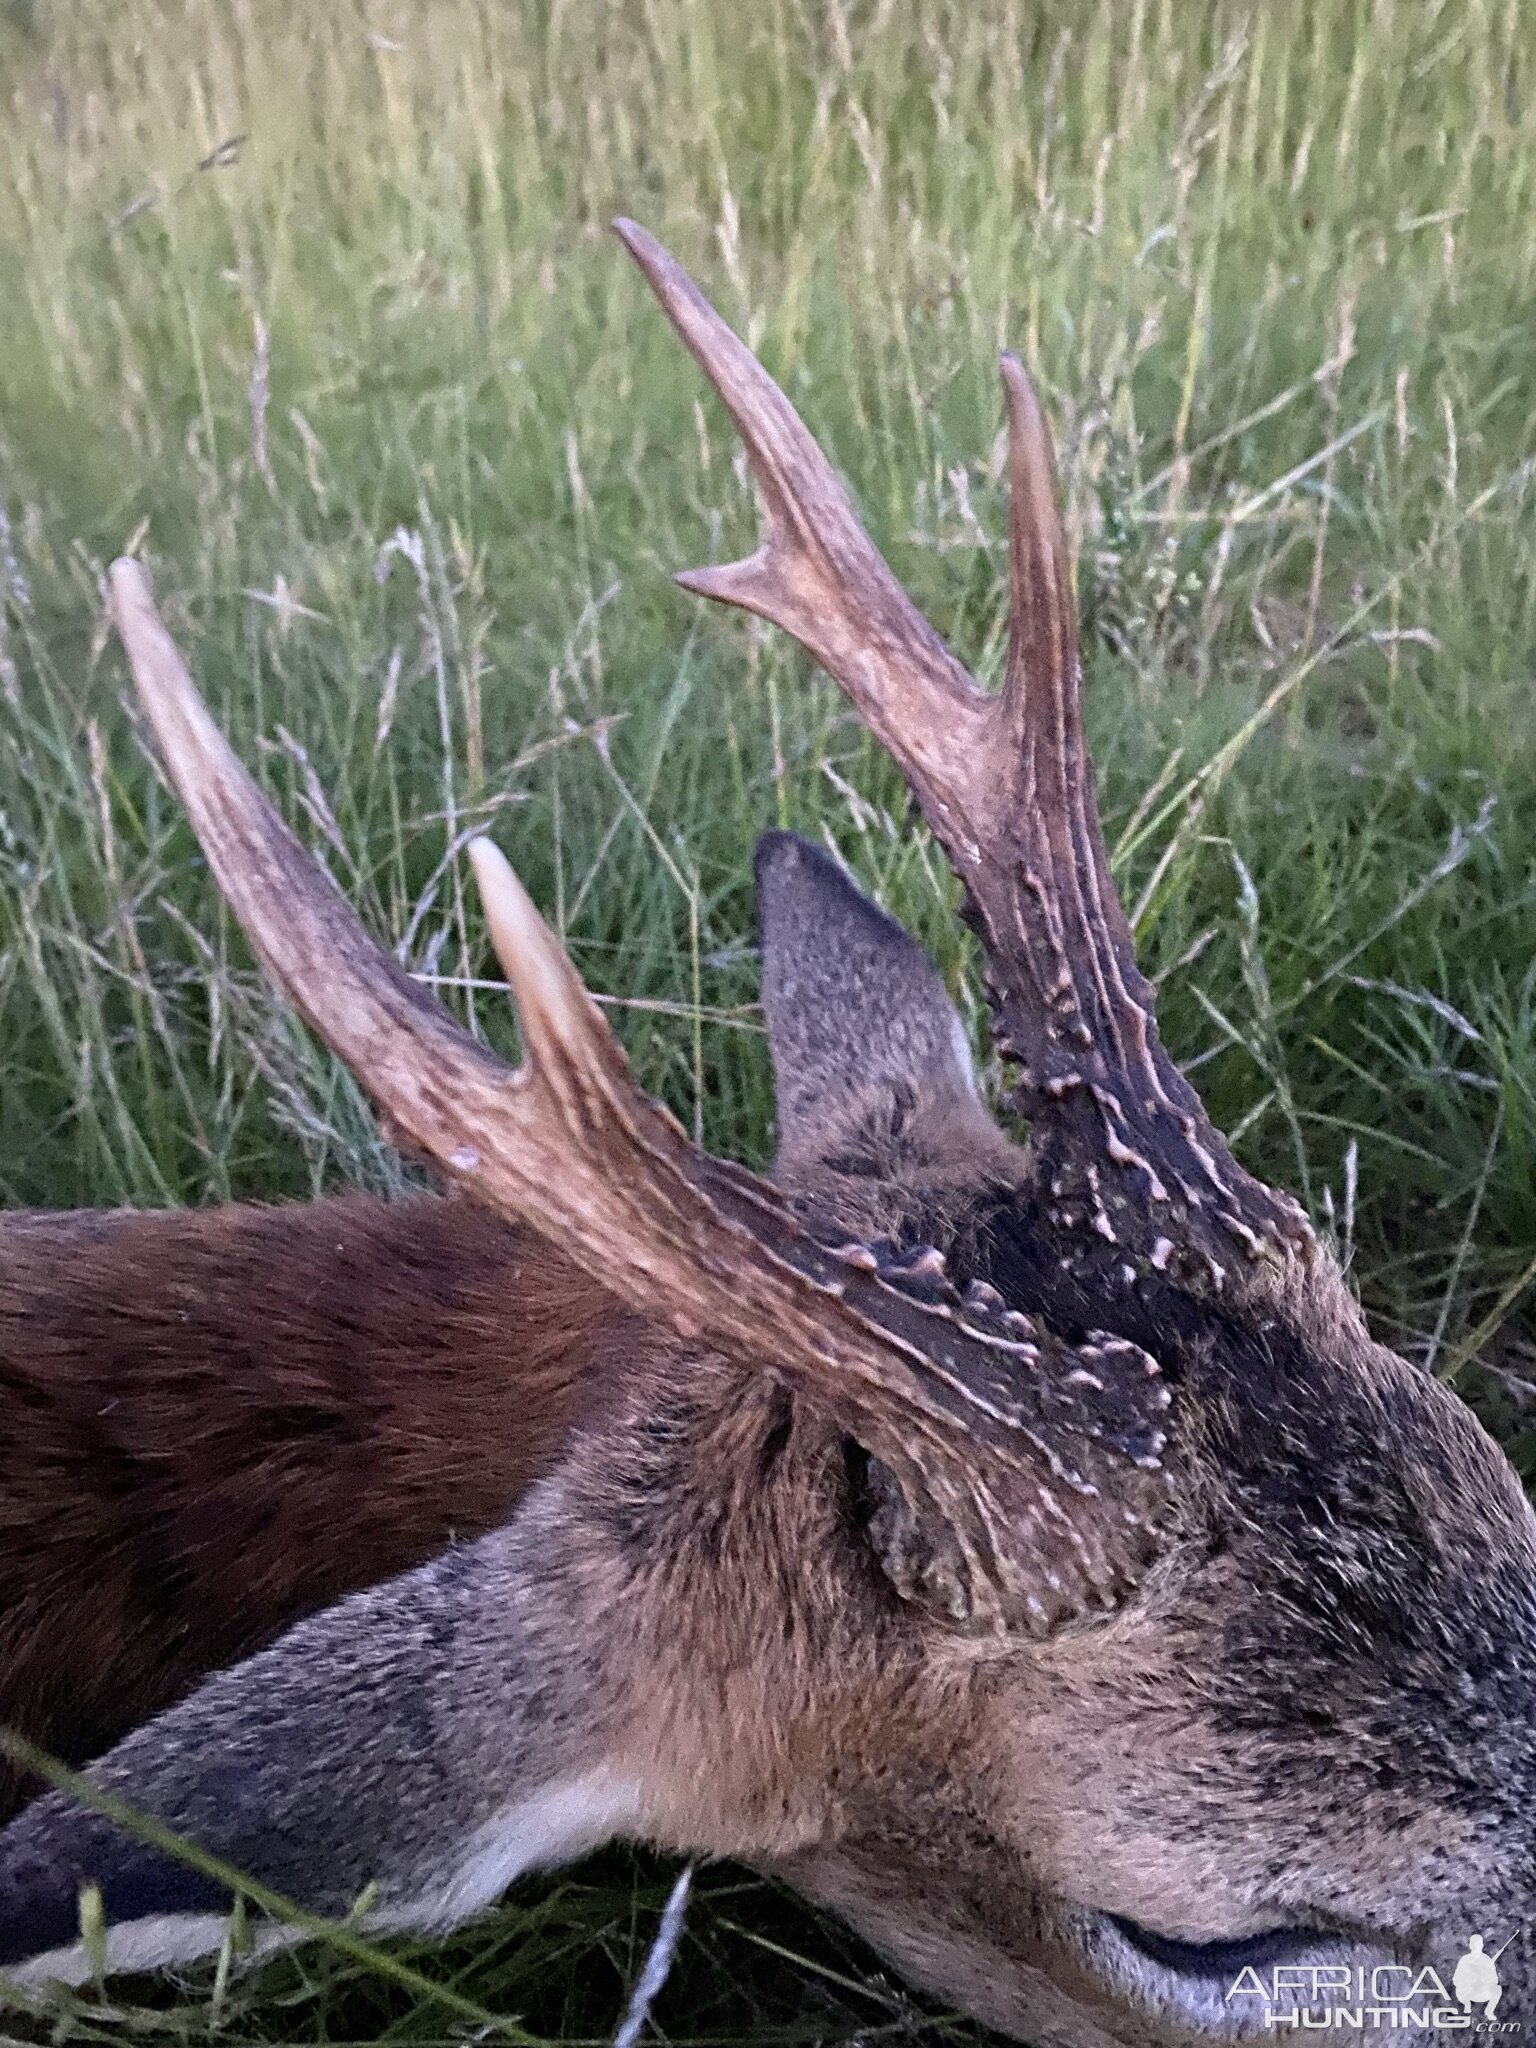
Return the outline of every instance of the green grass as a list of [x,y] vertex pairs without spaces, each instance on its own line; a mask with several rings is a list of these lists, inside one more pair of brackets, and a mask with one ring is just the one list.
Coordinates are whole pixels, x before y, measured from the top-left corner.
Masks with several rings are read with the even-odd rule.
[[[623,209],[664,237],[756,344],[851,481],[877,541],[958,652],[991,676],[1004,634],[997,347],[1022,350],[1056,421],[1086,625],[1090,707],[1108,830],[1169,1037],[1253,1167],[1297,1190],[1337,1235],[1380,1334],[1459,1381],[1536,1474],[1536,357],[1536,16],[1513,0],[1048,0],[807,0],[278,5],[275,0],[9,0],[0,7],[0,1032],[0,1198],[9,1204],[192,1203],[398,1180],[357,1094],[264,992],[145,753],[100,597],[103,563],[135,547],[239,749],[380,930],[506,1044],[503,1002],[460,985],[492,972],[453,842],[487,819],[614,1013],[641,1076],[723,1153],[761,1160],[772,1106],[755,996],[748,853],[765,825],[825,835],[934,949],[979,1034],[979,978],[944,868],[883,761],[786,641],[675,592],[666,572],[745,548],[755,513],[729,428],[605,227]],[[670,2041],[875,2039],[941,2030],[846,1937],[733,1870],[704,1873],[658,2021]],[[516,1896],[486,1927],[410,1960],[486,2012],[547,2038],[609,2039],[645,1953],[672,1873],[619,1852]],[[356,1961],[314,1950],[226,1983],[209,1972],[12,2028],[24,2039],[304,2042],[447,2040],[462,2022]]]

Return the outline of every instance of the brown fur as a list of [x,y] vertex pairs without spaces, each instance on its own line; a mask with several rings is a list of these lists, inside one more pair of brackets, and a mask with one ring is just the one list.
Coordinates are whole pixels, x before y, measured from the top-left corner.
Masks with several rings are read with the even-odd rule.
[[[588,1417],[603,1380],[588,1373],[602,1347],[622,1341],[625,1317],[543,1243],[465,1203],[426,1197],[397,1203],[352,1194],[304,1206],[6,1216],[0,1234],[0,1723],[79,1763],[299,1618],[502,1522],[523,1490],[559,1456],[578,1390]],[[21,1801],[21,1777],[0,1763],[0,1818]]]

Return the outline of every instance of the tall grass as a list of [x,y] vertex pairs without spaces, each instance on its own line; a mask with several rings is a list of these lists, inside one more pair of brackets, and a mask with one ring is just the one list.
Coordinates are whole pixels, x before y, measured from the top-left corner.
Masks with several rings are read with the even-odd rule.
[[[991,675],[1004,639],[997,348],[1023,351],[1056,420],[1087,631],[1091,722],[1115,861],[1172,1042],[1251,1165],[1297,1190],[1338,1238],[1381,1334],[1460,1380],[1536,1473],[1536,597],[1535,18],[1515,0],[986,0],[809,0],[278,5],[275,0],[12,0],[0,10],[0,697],[0,1198],[13,1204],[198,1202],[400,1178],[355,1092],[263,991],[143,746],[101,604],[103,562],[138,550],[238,747],[371,921],[495,1040],[510,1030],[454,847],[489,820],[616,1017],[642,1077],[721,1151],[761,1159],[772,1109],[755,996],[748,850],[770,823],[825,835],[933,948],[980,1037],[978,967],[953,923],[951,883],[885,764],[783,640],[682,598],[665,572],[749,545],[754,505],[730,432],[604,227],[622,209],[663,235],[764,355],[851,481],[876,539],[958,652]],[[659,2019],[673,2040],[904,2035],[922,2016],[854,1944],[733,1871],[703,1880]],[[565,2040],[611,2034],[652,1932],[669,1873],[619,1855],[517,1896],[486,1928],[415,1961],[498,2019]],[[452,2017],[347,1959],[322,1952],[14,2026],[24,2038],[299,2041],[447,2039]]]

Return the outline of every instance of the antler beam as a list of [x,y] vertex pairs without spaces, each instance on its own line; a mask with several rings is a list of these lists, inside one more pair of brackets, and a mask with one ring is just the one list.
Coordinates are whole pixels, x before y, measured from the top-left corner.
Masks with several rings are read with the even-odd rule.
[[[1111,1339],[1092,1351],[1094,1400],[1085,1401],[1082,1353],[983,1302],[904,1292],[862,1246],[830,1250],[807,1235],[773,1187],[695,1148],[669,1113],[636,1088],[617,1042],[503,856],[483,839],[472,853],[494,943],[508,976],[524,1036],[525,1063],[513,1071],[473,1040],[377,946],[241,765],[211,717],[154,605],[142,568],[122,560],[110,572],[114,610],[142,703],[217,882],[272,979],[414,1145],[481,1201],[547,1236],[598,1283],[652,1322],[760,1372],[766,1364],[831,1414],[893,1472],[909,1499],[935,1508],[961,1544],[977,1619],[1042,1626],[1055,1619],[1021,1583],[1013,1558],[1055,1556],[1064,1600],[1113,1602],[1145,1555],[1164,1488],[1160,1462],[1167,1395],[1147,1354]],[[1111,1464],[1124,1494],[1129,1461],[1131,1491],[1149,1512],[1086,1536],[1066,1510],[1069,1495],[1093,1492]],[[1065,1426],[1083,1455],[1069,1464],[1049,1446]]]
[[1004,688],[994,697],[979,687],[916,609],[863,529],[839,481],[785,395],[667,251],[633,221],[614,226],[735,422],[762,495],[766,530],[761,548],[743,562],[679,575],[684,589],[754,611],[794,634],[840,686],[901,770],[962,882],[987,955],[1000,1045],[1021,1067],[1020,1105],[1030,1119],[1038,1176],[1056,1225],[1163,1264],[1175,1245],[1192,1275],[1219,1286],[1234,1246],[1252,1256],[1310,1260],[1315,1242],[1299,1205],[1243,1171],[1158,1039],[1151,987],[1136,969],[1132,936],[1110,874],[1082,726],[1075,614],[1049,436],[1034,392],[1017,358],[1002,358],[1009,427],[1012,627]]

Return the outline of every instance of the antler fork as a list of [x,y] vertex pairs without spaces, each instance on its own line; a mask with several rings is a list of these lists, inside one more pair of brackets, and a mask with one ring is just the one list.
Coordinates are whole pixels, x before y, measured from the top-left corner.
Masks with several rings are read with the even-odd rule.
[[1299,1205],[1246,1173],[1159,1041],[1152,988],[1136,967],[1131,929],[1111,878],[1081,721],[1081,673],[1070,575],[1057,501],[1051,443],[1037,399],[1017,358],[1002,357],[1009,432],[1011,633],[1003,688],[992,696],[962,668],[906,595],[857,519],[844,489],[788,399],[667,251],[632,220],[614,223],[675,328],[728,408],[760,488],[767,528],[760,548],[744,561],[680,574],[684,589],[755,612],[793,633],[838,684],[901,770],[962,882],[986,953],[1000,1048],[1020,1064],[1019,1105],[1031,1119],[1033,1152],[1055,1223],[1163,1267],[1176,1251],[1186,1277],[1219,1286],[1235,1246],[1254,1258],[1310,1261],[1316,1242]]

